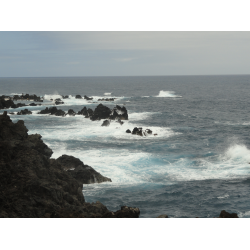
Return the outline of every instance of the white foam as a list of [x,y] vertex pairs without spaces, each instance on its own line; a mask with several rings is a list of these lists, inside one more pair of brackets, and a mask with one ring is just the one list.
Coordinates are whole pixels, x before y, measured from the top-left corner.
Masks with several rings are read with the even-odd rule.
[[112,92],[108,93],[104,93],[104,95],[112,95]]
[[161,90],[157,96],[154,97],[163,97],[176,98],[180,98],[183,96],[176,95],[174,91],[167,91]]
[[50,95],[45,94],[44,97],[45,100],[49,100],[53,99],[54,100],[58,98],[60,98],[61,100],[62,96],[58,94],[54,94]]
[[224,199],[229,197],[229,195],[227,193],[226,195],[218,197],[216,198],[220,199]]

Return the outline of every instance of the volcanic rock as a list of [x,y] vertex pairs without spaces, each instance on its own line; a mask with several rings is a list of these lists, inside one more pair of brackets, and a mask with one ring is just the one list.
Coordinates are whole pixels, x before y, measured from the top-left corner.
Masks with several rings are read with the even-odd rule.
[[224,210],[222,210],[220,214],[219,218],[239,218],[237,214],[238,213],[231,213],[231,214],[227,212]]
[[23,109],[25,110],[21,110],[21,111],[16,114],[18,115],[29,115],[33,113],[27,109]]
[[13,104],[14,106],[14,102],[11,100],[5,100],[5,97],[2,96],[0,99],[0,109],[10,108]]
[[124,120],[128,120],[128,115],[127,110],[124,106],[122,107],[118,106],[120,105],[115,105],[117,106],[112,110],[111,116],[110,114],[110,119],[114,120],[117,119]]
[[85,164],[80,160],[79,159],[72,156],[64,155],[63,155],[54,161],[59,164],[63,167],[64,170],[68,171],[69,174],[81,183],[86,184],[96,183],[107,182],[111,182],[111,179],[103,176],[91,167],[87,165],[83,165]]
[[76,95],[75,98],[78,99],[82,99],[81,95]]
[[111,113],[111,110],[107,107],[101,104],[99,104],[95,109],[91,117],[89,118],[93,121],[103,119],[108,119]]
[[69,109],[67,114],[71,116],[75,116],[76,113],[73,111],[75,110]]
[[127,133],[131,133],[131,130],[127,129],[126,132]]
[[89,97],[85,95],[84,94],[84,99],[88,100],[92,100],[93,98],[94,97]]
[[[47,146],[41,139],[41,135],[37,134],[33,135],[28,135],[28,129],[24,126],[24,122],[20,119],[17,123],[13,123],[5,111],[0,117],[0,184],[1,188],[0,195],[0,217],[13,218],[27,217],[38,218],[71,218],[75,217],[102,218],[122,218],[120,217],[130,218],[139,217],[140,212],[138,208],[123,207],[119,210],[115,212],[109,211],[101,202],[90,203],[86,203],[82,191],[82,181],[90,183],[90,182],[111,181],[110,179],[102,176],[90,167],[83,164],[80,160],[70,156],[63,156],[56,159],[49,159],[53,152]],[[75,170],[64,170],[65,167],[70,168],[75,167]],[[60,162],[65,165],[63,167]],[[86,179],[88,175],[90,179]]]
[[79,113],[76,114],[80,115],[84,115],[84,116],[88,115],[87,108],[85,107],[83,107],[83,109],[77,112]]
[[102,125],[100,126],[109,126],[110,125],[110,121],[108,120],[104,120]]

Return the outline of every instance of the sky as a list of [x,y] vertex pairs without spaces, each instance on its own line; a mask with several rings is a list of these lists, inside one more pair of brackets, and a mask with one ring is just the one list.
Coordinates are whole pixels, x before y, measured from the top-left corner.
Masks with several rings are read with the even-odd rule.
[[119,32],[113,31],[71,31],[67,32],[61,31],[0,31],[0,77],[45,77],[68,76],[133,76],[156,75],[202,75],[235,74],[250,74],[250,32],[234,31],[236,32],[220,31],[211,32],[207,31],[203,32],[199,31],[158,31],[146,32],[131,31],[133,32],[123,31]]

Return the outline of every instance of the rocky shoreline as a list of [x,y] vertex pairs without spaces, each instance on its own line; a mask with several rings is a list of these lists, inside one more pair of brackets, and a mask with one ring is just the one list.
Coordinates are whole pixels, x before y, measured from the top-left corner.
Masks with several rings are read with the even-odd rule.
[[112,180],[103,176],[92,168],[73,156],[64,155],[56,159],[51,159],[52,151],[41,139],[41,135],[37,134],[33,135],[28,135],[28,130],[25,126],[23,121],[19,120],[17,123],[13,123],[5,111],[0,117],[0,172],[1,180],[0,184],[1,188],[0,195],[0,218],[71,218],[75,217],[80,218],[138,218],[140,214],[140,209],[123,206],[116,212],[109,211],[103,204],[98,201],[94,203],[86,203],[82,191],[82,184],[108,181]]

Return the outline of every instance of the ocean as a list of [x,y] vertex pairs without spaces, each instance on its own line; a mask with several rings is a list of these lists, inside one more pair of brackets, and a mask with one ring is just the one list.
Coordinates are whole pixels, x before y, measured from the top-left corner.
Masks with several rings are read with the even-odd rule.
[[[208,218],[218,217],[221,210],[237,213],[239,217],[250,217],[250,115],[249,111],[250,81],[250,75],[226,75],[224,76],[149,76],[127,77],[79,77],[23,78],[0,78],[0,95],[10,95],[26,93],[42,96],[46,99],[42,106],[27,107],[34,114],[21,116],[15,115],[10,115],[13,122],[22,119],[31,134],[38,133],[42,135],[42,140],[54,151],[52,158],[56,158],[64,154],[73,155],[92,167],[103,175],[112,179],[112,183],[106,183],[83,185],[83,194],[87,202],[101,201],[111,211],[117,211],[123,205],[140,208],[141,213],[140,218],[154,218],[162,214],[175,218],[197,217]],[[56,107],[65,111],[72,109],[76,112],[81,110],[84,106],[93,109],[100,103],[113,109],[116,104],[127,108],[129,120],[122,125],[113,121],[109,127],[101,127],[102,121],[93,121],[78,115],[74,116],[60,117],[36,114],[41,110],[53,105],[50,100],[63,95],[71,95],[69,99],[62,99],[65,103]],[[135,127],[152,130],[154,134],[143,137],[126,133],[127,128],[131,130]],[[82,99],[74,99],[77,94],[94,97],[92,102]],[[97,101],[97,99],[111,97],[118,98],[113,102]],[[8,109],[7,112],[17,112],[24,108]]]

